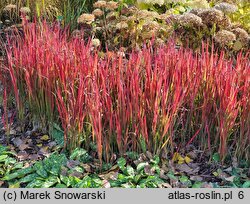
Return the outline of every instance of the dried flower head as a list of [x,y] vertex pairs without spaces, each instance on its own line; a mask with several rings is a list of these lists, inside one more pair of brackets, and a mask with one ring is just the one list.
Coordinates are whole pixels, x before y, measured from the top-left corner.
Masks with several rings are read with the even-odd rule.
[[128,28],[128,24],[126,22],[122,21],[116,24],[116,29],[120,30]]
[[180,25],[185,26],[201,26],[202,24],[202,19],[198,16],[194,14],[190,13],[186,13],[182,15],[180,15],[180,16],[178,20],[179,20]]
[[165,41],[163,39],[159,38],[158,37],[155,41],[155,43],[157,46],[161,46],[165,44]]
[[106,15],[106,19],[110,21],[117,19],[116,18],[116,13],[114,12],[110,12]]
[[93,40],[92,38],[92,45],[95,47],[99,47],[100,45],[101,44],[99,39],[98,38],[94,38]]
[[161,27],[160,26],[156,21],[147,20],[149,21],[146,21],[143,25],[143,30],[157,30]]
[[236,35],[237,40],[238,40],[244,43],[248,43],[249,39],[250,38],[248,32],[241,28],[236,28],[231,31]]
[[174,24],[179,23],[179,19],[181,15],[179,14],[171,14],[173,15],[169,15],[166,19],[166,22],[172,24]]
[[107,4],[107,2],[102,0],[95,2],[93,5],[94,8],[105,8]]
[[197,15],[201,12],[205,10],[200,8],[196,8],[194,9],[193,9],[189,12],[196,15]]
[[138,18],[142,19],[149,18],[151,19],[156,18],[160,19],[161,18],[159,14],[157,12],[144,10],[139,10],[137,13]]
[[126,16],[121,15],[120,17],[120,21],[127,21],[128,19],[128,17]]
[[224,15],[222,11],[212,8],[213,9],[205,9],[198,13],[197,15],[202,18],[202,22],[207,25],[219,24],[223,19],[224,17]]
[[82,14],[77,20],[77,23],[80,24],[90,24],[95,20],[95,16],[92,14],[87,14],[86,13]]
[[156,33],[156,31],[154,30],[149,30],[151,31],[146,31],[141,33],[141,36],[143,40],[150,39],[153,37],[155,37]]
[[108,2],[107,3],[106,8],[109,10],[114,10],[118,8],[118,2],[110,1]]
[[223,2],[216,4],[214,7],[214,8],[223,12],[227,14],[236,12],[238,9],[236,5],[224,2]]
[[17,6],[13,4],[10,4],[6,6],[3,10],[6,11],[10,11],[18,9],[17,8]]
[[92,14],[97,17],[99,17],[103,16],[104,12],[100,9],[97,9],[93,10]]
[[[130,7],[126,9],[126,13],[123,14],[125,14],[132,15],[137,12],[138,12],[138,8],[134,6],[130,6]],[[122,10],[123,10],[123,9],[122,8]],[[122,12],[122,11],[121,10],[121,12]]]
[[227,16],[225,14],[220,22],[218,22],[218,26],[221,28],[230,28],[232,26],[231,19]]
[[20,9],[20,13],[24,14],[28,14],[32,12],[31,11],[29,7],[21,7]]
[[236,35],[232,32],[226,30],[222,30],[218,32],[217,32],[215,36],[214,37],[215,42],[222,46],[227,46],[232,44],[236,39]]

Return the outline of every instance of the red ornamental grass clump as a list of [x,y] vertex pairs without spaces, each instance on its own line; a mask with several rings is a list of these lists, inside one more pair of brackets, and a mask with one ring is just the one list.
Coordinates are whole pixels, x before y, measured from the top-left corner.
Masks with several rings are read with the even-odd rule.
[[39,26],[35,24],[25,25],[24,38],[17,38],[15,42],[10,42],[12,48],[7,50],[8,54],[8,69],[18,105],[27,101],[35,116],[46,122],[59,119],[64,132],[65,147],[71,150],[81,145],[88,149],[91,140],[97,144],[99,158],[109,159],[113,152],[123,153],[127,151],[143,151],[148,150],[156,154],[169,150],[174,151],[192,143],[202,149],[208,149],[212,152],[218,151],[223,159],[230,152],[249,159],[250,123],[250,68],[249,53],[244,56],[238,54],[237,61],[227,60],[223,57],[223,53],[218,54],[213,52],[209,53],[206,46],[200,56],[187,49],[176,50],[171,42],[165,46],[157,48],[146,47],[139,52],[132,52],[127,59],[117,53],[107,54],[104,58],[98,57],[98,51],[93,49],[90,43],[85,43],[80,39],[69,39],[66,32],[61,30],[56,26],[50,27],[45,23]]

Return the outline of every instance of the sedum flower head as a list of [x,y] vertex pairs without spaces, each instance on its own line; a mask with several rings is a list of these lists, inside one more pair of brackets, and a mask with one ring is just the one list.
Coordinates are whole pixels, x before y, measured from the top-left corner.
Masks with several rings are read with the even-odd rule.
[[222,30],[218,32],[217,32],[214,37],[215,42],[221,45],[222,46],[224,46],[232,44],[236,39],[236,35],[232,32],[226,30]]
[[89,14],[85,13],[83,14],[77,19],[77,23],[80,24],[90,24],[95,20],[95,16],[93,14]]
[[160,16],[157,12],[145,10],[140,10],[137,12],[137,16],[141,19],[150,18],[159,18],[160,20]]
[[244,43],[247,43],[249,41],[249,37],[250,39],[248,32],[241,28],[236,28],[231,31],[236,35],[236,38],[240,41]]
[[198,16],[194,14],[190,13],[184,13],[186,14],[180,15],[180,17],[178,18],[180,25],[185,26],[201,26],[202,24],[202,19]]
[[227,14],[236,12],[238,10],[237,6],[229,3],[223,2],[221,3],[219,3],[214,6],[214,8],[223,12]]
[[202,18],[203,23],[207,25],[219,24],[223,19],[224,17],[224,15],[222,11],[212,8],[213,9],[205,9],[200,12],[199,11],[197,15]]
[[125,29],[128,28],[128,24],[126,22],[122,21],[116,24],[116,29],[119,30]]
[[143,30],[157,30],[161,27],[160,26],[156,21],[148,20],[143,24]]
[[100,45],[101,44],[99,39],[98,38],[94,38],[93,40],[92,38],[92,45],[95,47],[99,47]]
[[107,4],[107,2],[102,0],[100,0],[96,2],[93,4],[94,9],[95,8],[105,8]]
[[20,11],[22,14],[27,14],[31,13],[31,11],[29,7],[22,7],[21,6]]
[[13,4],[10,4],[8,5],[2,10],[7,11],[16,10],[17,8],[17,6]]
[[93,10],[92,14],[97,17],[99,17],[103,16],[104,12],[100,9],[96,8],[98,9]]
[[108,2],[107,3],[106,8],[109,10],[114,10],[118,8],[118,2],[110,1]]

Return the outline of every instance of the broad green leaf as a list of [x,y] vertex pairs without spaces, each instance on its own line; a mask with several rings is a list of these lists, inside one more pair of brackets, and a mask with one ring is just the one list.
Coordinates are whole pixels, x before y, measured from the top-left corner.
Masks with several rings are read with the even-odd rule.
[[8,156],[9,155],[1,155],[0,158],[0,162],[4,162]]
[[180,182],[185,185],[188,186],[188,187],[192,185],[192,183],[187,176],[181,176],[180,178]]
[[19,183],[26,183],[30,182],[34,180],[38,177],[40,176],[36,173],[32,173],[34,174],[30,174],[24,177],[19,180]]
[[159,156],[155,156],[151,161],[151,163],[156,165],[159,164],[160,160]]
[[177,178],[171,170],[170,172],[168,172],[167,176],[171,179],[177,181],[178,179]]
[[127,152],[126,154],[130,159],[135,160],[139,158],[139,154],[136,152]]
[[29,168],[17,170],[16,172],[11,174],[6,175],[1,179],[4,180],[8,181],[16,178],[20,178],[26,175],[27,174],[29,174],[35,171],[32,167],[27,167]]
[[10,183],[9,188],[20,188],[20,182],[16,182],[16,183],[11,184]]
[[220,161],[220,157],[219,153],[214,153],[212,159],[213,157],[213,161],[219,162]]
[[16,163],[12,169],[13,170],[19,169],[23,168],[23,163],[21,161],[20,163]]
[[125,158],[122,157],[118,159],[117,164],[120,169],[124,168],[124,167],[126,164],[126,162]]
[[34,166],[34,170],[35,169],[37,174],[42,177],[45,178],[49,177],[48,176],[48,174],[43,165],[42,161],[38,162],[36,162]]
[[125,184],[121,184],[121,187],[124,188],[133,188],[134,186],[130,184],[126,183]]
[[6,166],[12,164],[16,164],[17,162],[17,160],[11,157],[7,157],[9,158],[6,158],[5,163]]
[[49,177],[49,178],[45,180],[43,184],[40,186],[43,188],[48,188],[52,186],[58,182],[58,181],[57,177]]
[[139,182],[142,176],[143,175],[136,175],[134,178],[134,182],[137,183]]
[[195,182],[192,186],[192,188],[201,188],[201,187],[203,183],[199,181]]
[[144,169],[147,164],[148,166],[148,162],[142,162],[144,163],[139,163],[137,167],[137,172],[139,172]]
[[71,182],[69,177],[60,175],[60,179],[68,188],[71,184]]
[[45,181],[39,180],[33,180],[33,181],[29,183],[26,187],[27,188],[41,188],[44,182]]
[[135,173],[133,168],[129,165],[128,165],[126,169],[126,173],[130,176],[135,176]]
[[250,180],[247,181],[246,180],[242,186],[244,188],[250,188]]
[[57,188],[66,188],[68,187],[64,184],[59,184],[59,183],[54,187]]
[[60,126],[54,123],[53,125],[54,126],[50,128],[50,134],[55,141],[56,141],[59,146],[63,146],[64,144],[64,133],[61,129]]
[[87,153],[87,151],[83,149],[77,148],[72,152],[71,156],[70,154],[70,159],[73,160],[80,160],[80,157],[85,154]]
[[111,187],[120,187],[121,186],[121,182],[118,180],[110,180],[109,182]]

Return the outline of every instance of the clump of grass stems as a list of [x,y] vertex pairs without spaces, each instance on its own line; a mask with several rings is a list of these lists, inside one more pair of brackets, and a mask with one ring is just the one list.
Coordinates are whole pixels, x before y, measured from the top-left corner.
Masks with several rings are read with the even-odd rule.
[[39,25],[32,23],[24,25],[24,36],[11,41],[7,50],[8,64],[7,69],[9,73],[18,109],[23,103],[27,105],[33,114],[33,119],[42,121],[45,125],[54,120],[59,120],[64,131],[64,140],[65,148],[72,150],[77,147],[81,146],[88,149],[91,141],[96,142],[99,158],[108,161],[113,153],[123,153],[127,151],[134,151],[141,152],[147,150],[159,155],[162,151],[174,151],[192,143],[201,149],[220,153],[222,160],[228,155],[234,154],[240,158],[249,159],[250,123],[250,104],[249,100],[250,88],[250,69],[249,52],[245,55],[239,54],[236,59],[225,59],[223,52],[219,53],[213,50],[209,52],[208,45],[204,44],[201,54],[195,53],[191,50],[182,48],[177,50],[172,41],[161,47],[145,46],[141,51],[132,51],[127,58],[117,53],[110,53],[103,57],[99,57],[98,50],[93,49],[91,41],[86,43],[80,39],[69,39],[67,31],[61,29],[57,26],[50,26],[45,22]]

